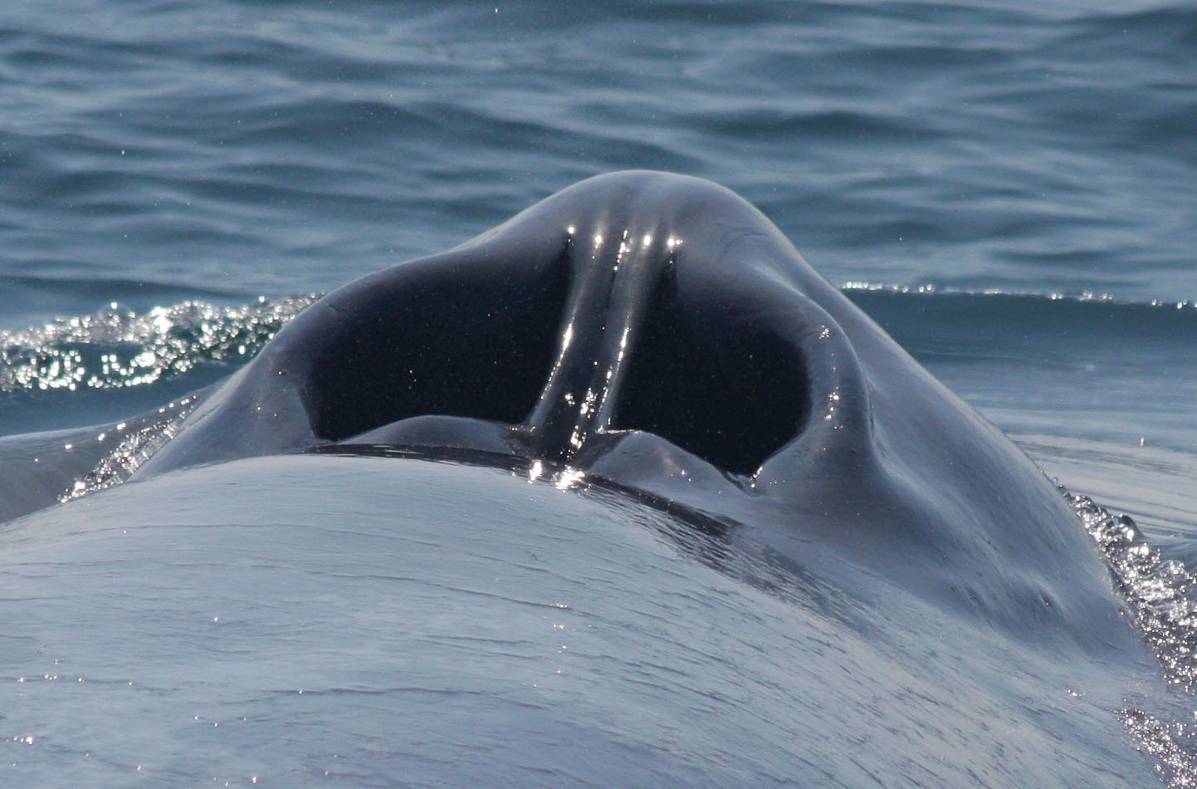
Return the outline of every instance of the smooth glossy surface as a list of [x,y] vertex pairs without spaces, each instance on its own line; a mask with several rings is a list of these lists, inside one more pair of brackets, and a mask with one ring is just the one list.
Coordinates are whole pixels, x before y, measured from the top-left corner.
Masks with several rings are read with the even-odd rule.
[[258,459],[177,473],[98,494],[5,527],[0,613],[10,624],[0,642],[0,697],[8,742],[0,772],[12,784],[169,782],[345,785],[515,783],[526,785],[650,784],[719,786],[780,782],[858,785],[879,781],[936,783],[1139,784],[1152,780],[1149,765],[1126,743],[1115,709],[1128,682],[1150,682],[1150,668],[1090,659],[1065,637],[1022,642],[928,604],[889,583],[862,575],[848,588],[818,565],[800,571],[625,497],[586,487],[568,490],[507,471],[392,458],[299,457]]

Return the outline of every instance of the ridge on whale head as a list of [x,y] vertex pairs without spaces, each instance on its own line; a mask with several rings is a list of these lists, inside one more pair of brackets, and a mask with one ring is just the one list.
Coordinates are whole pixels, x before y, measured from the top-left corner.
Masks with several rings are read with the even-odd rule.
[[360,279],[326,296],[286,326],[260,354],[199,406],[175,438],[138,471],[140,478],[180,467],[251,456],[373,445],[473,453],[573,469],[719,525],[729,539],[761,550],[788,567],[876,578],[1021,634],[1068,632],[1080,643],[1109,645],[1125,632],[1100,562],[1076,562],[1094,551],[1054,486],[1002,435],[938,383],[839,291],[820,277],[767,218],[735,194],[707,181],[665,173],[631,171],[590,178],[541,201],[505,223],[443,254],[406,262]]

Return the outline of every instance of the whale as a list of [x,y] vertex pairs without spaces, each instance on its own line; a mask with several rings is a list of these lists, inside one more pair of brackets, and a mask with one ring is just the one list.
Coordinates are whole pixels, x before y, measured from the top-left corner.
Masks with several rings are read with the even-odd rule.
[[719,520],[746,525],[735,534],[787,557],[810,556],[824,546],[849,547],[856,562],[953,605],[1021,630],[1079,623],[1078,640],[1115,614],[1099,562],[1078,574],[1074,557],[1093,553],[1055,487],[995,429],[938,383],[808,264],[773,224],[744,200],[712,183],[676,175],[632,172],[601,176],[568,188],[448,253],[397,265],[331,293],[283,329],[261,353],[193,413],[174,439],[141,469],[141,477],[184,466],[342,445],[386,445],[470,450],[567,466]]
[[[1134,750],[1117,717],[1128,697],[1159,685],[1150,653],[1133,631],[1104,563],[1057,486],[993,426],[943,386],[809,264],[773,223],[745,200],[710,181],[668,173],[633,171],[599,175],[562,190],[454,249],[378,271],[319,298],[228,379],[190,397],[168,437],[139,460],[127,483],[50,508],[37,506],[100,455],[75,454],[66,470],[47,454],[65,435],[1,438],[10,505],[1,534],[0,614],[19,625],[0,642],[8,682],[4,707],[30,781],[85,772],[91,752],[106,753],[109,778],[146,768],[164,780],[192,781],[218,763],[241,776],[420,784],[899,785],[1142,785],[1156,781],[1149,761]],[[117,734],[76,718],[81,698],[126,712],[137,724]],[[78,670],[45,668],[58,655]]]

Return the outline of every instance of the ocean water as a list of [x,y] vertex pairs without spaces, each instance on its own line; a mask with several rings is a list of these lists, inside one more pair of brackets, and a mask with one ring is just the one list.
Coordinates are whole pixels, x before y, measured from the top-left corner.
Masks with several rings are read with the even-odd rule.
[[[1067,490],[1134,518],[1151,559],[1185,573],[1197,570],[1197,127],[1197,8],[1182,3],[845,2],[409,3],[121,1],[18,2],[0,9],[0,443],[19,434],[84,428],[149,413],[229,374],[317,294],[395,262],[447,249],[583,177],[628,167],[671,170],[716,180],[762,208],[813,264],[936,375],[1002,429]],[[1190,665],[1173,647],[1194,635],[1184,611],[1161,622],[1133,616],[1177,691],[1174,711],[1123,709],[1121,734],[1168,783],[1196,780],[1187,732],[1197,700],[1186,695]],[[69,715],[7,718],[0,709],[1,749],[38,766],[23,779],[52,783],[89,776],[86,766],[54,773],[64,756],[34,728],[70,731]],[[1098,536],[1133,612],[1146,610],[1134,563]],[[24,641],[14,641],[0,669],[0,682],[15,683],[29,670]],[[129,781],[136,761],[113,759],[97,775],[107,782]],[[222,777],[247,784],[253,767],[242,752]],[[161,777],[185,782],[198,763],[178,760]],[[137,747],[153,756],[152,732],[138,731]]]

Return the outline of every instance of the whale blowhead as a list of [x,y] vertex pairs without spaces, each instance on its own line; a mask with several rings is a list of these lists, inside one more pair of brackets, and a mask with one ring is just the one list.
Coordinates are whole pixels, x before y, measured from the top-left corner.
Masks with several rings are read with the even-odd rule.
[[405,262],[357,280],[324,297],[285,327],[261,353],[199,405],[178,434],[138,472],[141,478],[179,467],[260,455],[386,446],[472,452],[564,467],[727,525],[730,538],[766,549],[784,562],[873,573],[931,599],[1021,632],[1068,627],[1079,640],[1110,641],[1103,623],[1122,629],[1104,569],[1056,489],[1004,436],[940,384],[813,268],[762,213],[728,190],[707,181],[671,174],[635,171],[597,176],[563,190],[447,253]]

